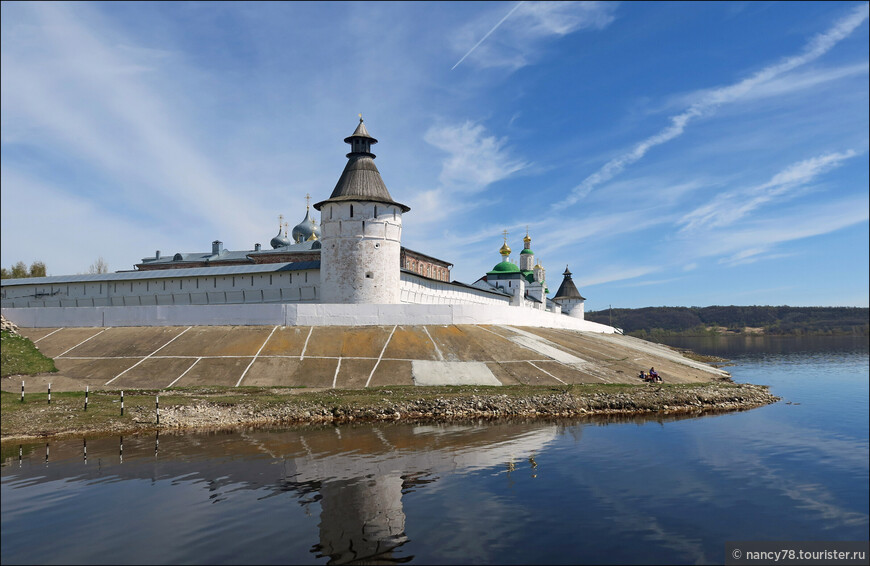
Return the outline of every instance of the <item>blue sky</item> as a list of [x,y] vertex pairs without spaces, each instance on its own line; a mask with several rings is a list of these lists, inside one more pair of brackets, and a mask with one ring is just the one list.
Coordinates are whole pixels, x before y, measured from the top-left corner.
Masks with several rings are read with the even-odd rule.
[[360,112],[378,143],[376,161],[393,198],[412,207],[404,217],[403,245],[454,263],[453,279],[471,283],[497,263],[504,229],[517,258],[527,226],[553,292],[567,263],[591,310],[618,307],[732,304],[868,306],[868,129],[868,4],[863,2],[592,3],[474,2],[428,3],[2,3],[2,57],[2,265],[43,260],[52,275],[83,273],[101,255],[113,270],[126,270],[158,249],[163,253],[205,251],[216,238],[235,251],[270,242],[282,213],[292,225],[303,218],[306,192],[316,201],[328,198],[346,162],[344,138],[354,130]]

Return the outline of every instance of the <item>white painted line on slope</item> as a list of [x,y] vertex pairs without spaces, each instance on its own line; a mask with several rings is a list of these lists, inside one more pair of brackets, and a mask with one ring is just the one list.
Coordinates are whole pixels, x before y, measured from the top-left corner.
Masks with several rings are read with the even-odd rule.
[[431,336],[426,326],[423,326],[423,329],[425,333],[426,333],[433,345],[440,361],[444,361],[444,358],[442,353],[432,337]]
[[300,355],[300,361],[304,360],[304,355],[307,348],[308,343],[314,328],[315,327],[311,326],[309,332],[305,341],[303,349]]
[[393,335],[398,325],[395,325],[383,347],[381,352],[370,374],[364,387],[368,387],[373,376]]
[[337,377],[339,373],[341,364],[341,357],[339,357],[338,360],[336,368],[332,385],[332,389],[336,389]]
[[123,371],[107,382],[103,385],[108,385],[121,376],[134,368],[145,361],[178,338],[188,331],[193,327],[189,325],[189,327],[171,339],[156,350],[147,356],[143,358],[132,366]]
[[183,373],[167,386],[165,387],[167,388],[171,387],[187,374],[202,358],[198,357],[188,369],[183,372]]
[[34,344],[38,343],[40,341],[63,329],[63,327],[62,327],[53,331],[38,339],[34,341]]
[[567,385],[567,383],[549,372],[531,362],[527,362],[531,365],[540,371],[552,377],[558,381],[566,385]]
[[60,358],[65,354],[81,345],[95,337],[110,329],[111,328],[105,328],[99,332],[63,352],[54,358]]
[[246,368],[240,377],[238,381],[235,386],[238,387],[241,383],[243,379],[253,364],[256,360],[262,350],[266,345],[272,336],[279,326],[277,324],[272,330],[269,335]]

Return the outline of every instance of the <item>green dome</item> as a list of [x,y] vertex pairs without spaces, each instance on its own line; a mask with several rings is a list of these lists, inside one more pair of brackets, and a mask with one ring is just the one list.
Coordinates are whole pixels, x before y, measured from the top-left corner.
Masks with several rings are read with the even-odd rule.
[[493,269],[488,273],[519,273],[520,271],[519,267],[515,264],[511,262],[507,261],[502,261],[493,267]]
[[533,254],[534,252],[530,249],[523,249],[521,252],[521,254]]

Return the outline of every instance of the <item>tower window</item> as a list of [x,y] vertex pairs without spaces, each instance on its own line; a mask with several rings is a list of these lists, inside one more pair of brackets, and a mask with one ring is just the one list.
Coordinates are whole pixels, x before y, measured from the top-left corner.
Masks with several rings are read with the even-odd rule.
[[374,218],[377,219],[378,215],[378,211],[377,206],[374,206]]
[[350,205],[350,217],[352,218],[354,214],[353,213],[353,205]]
[[369,271],[370,272],[366,272],[365,277],[368,279],[373,279],[373,272]]

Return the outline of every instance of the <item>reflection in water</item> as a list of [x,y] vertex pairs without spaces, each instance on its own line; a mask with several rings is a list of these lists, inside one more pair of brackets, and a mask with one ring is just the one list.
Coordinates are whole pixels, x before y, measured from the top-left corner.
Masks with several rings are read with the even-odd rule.
[[[441,476],[490,469],[505,470],[508,487],[515,485],[512,476],[521,462],[529,477],[536,478],[548,446],[560,435],[567,435],[580,442],[584,426],[623,423],[645,424],[692,419],[692,415],[617,416],[588,419],[583,426],[576,421],[554,422],[484,422],[457,424],[310,426],[287,430],[254,429],[194,434],[169,434],[130,438],[118,437],[101,437],[83,440],[80,449],[76,441],[55,442],[49,463],[50,445],[46,444],[44,468],[38,474],[21,476],[15,484],[16,489],[75,478],[79,482],[137,480],[197,483],[208,491],[208,502],[222,504],[234,490],[255,490],[265,492],[258,501],[289,493],[311,515],[311,506],[319,506],[319,541],[309,548],[314,558],[327,560],[328,564],[405,562],[413,559],[413,555],[397,556],[394,551],[408,542],[403,496],[437,482]],[[32,460],[33,446],[18,445],[18,468]],[[11,457],[4,446],[4,478]],[[90,448],[91,460],[97,459],[97,466],[87,466]]]
[[[439,474],[465,472],[493,467],[513,469],[515,460],[527,459],[533,470],[538,467],[537,455],[565,428],[559,424],[529,426],[521,423],[443,425],[439,424],[331,427],[311,427],[282,431],[252,429],[234,433],[164,435],[163,443],[157,433],[153,438],[154,454],[146,452],[153,439],[142,437],[127,438],[126,460],[124,436],[115,437],[117,459],[111,458],[111,438],[91,438],[91,459],[98,459],[99,467],[78,468],[73,462],[88,463],[88,440],[57,442],[49,465],[50,444],[46,442],[44,468],[38,475],[24,476],[16,484],[17,489],[62,480],[74,475],[77,481],[146,479],[201,482],[212,503],[220,503],[234,490],[266,490],[261,499],[291,492],[306,509],[315,502],[320,505],[319,542],[309,550],[317,558],[327,558],[329,564],[407,562],[414,556],[395,557],[393,551],[407,542],[402,495],[438,481]],[[23,445],[18,445],[18,468],[30,458],[23,457]],[[279,477],[273,478],[275,462],[281,462]],[[4,468],[10,463],[4,447]],[[580,429],[575,427],[572,433],[579,439]],[[79,459],[72,455],[81,450]]]
[[[724,540],[855,540],[866,537],[868,514],[867,351],[850,358],[824,355],[765,355],[733,367],[735,380],[771,384],[773,392],[796,402],[698,419],[688,415],[618,416],[583,420],[305,426],[287,430],[245,429],[229,432],[166,434],[141,437],[94,437],[49,443],[2,444],[2,563],[275,563],[528,562],[621,563],[722,563]],[[42,544],[46,525],[51,525],[52,545]]]

